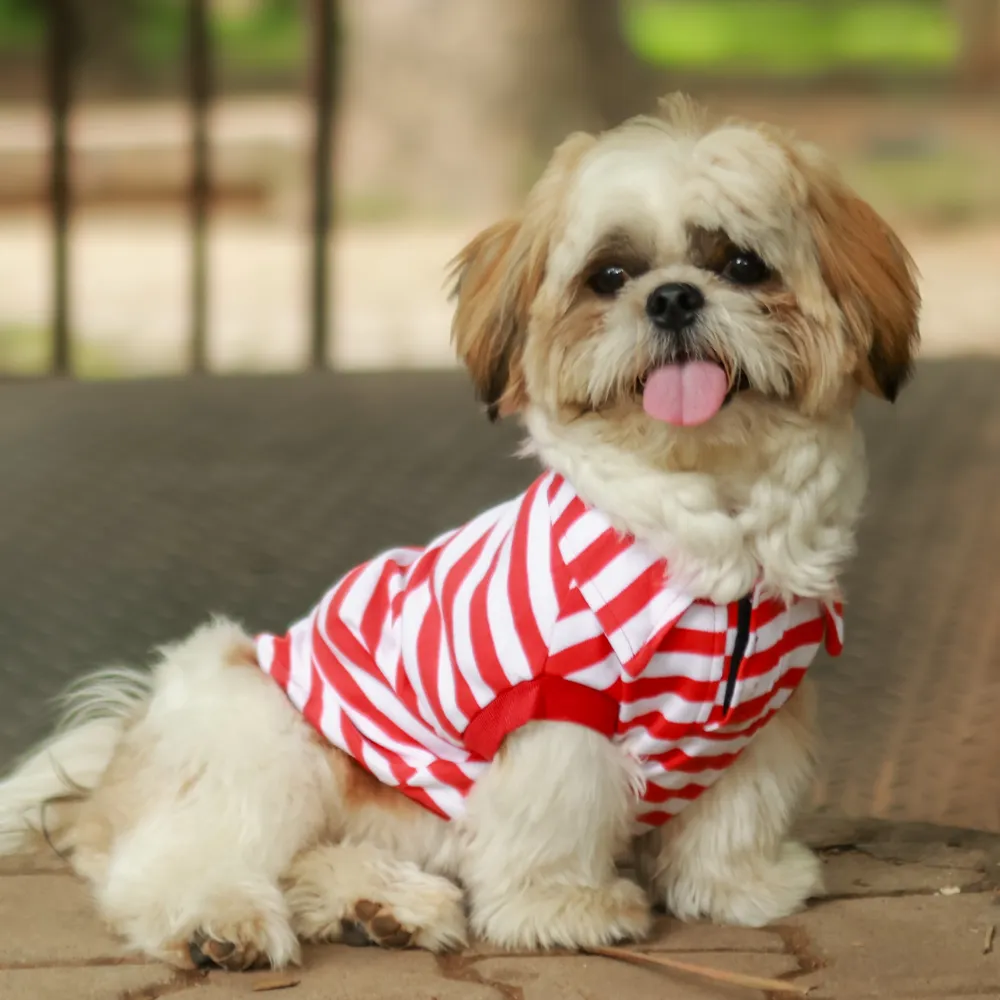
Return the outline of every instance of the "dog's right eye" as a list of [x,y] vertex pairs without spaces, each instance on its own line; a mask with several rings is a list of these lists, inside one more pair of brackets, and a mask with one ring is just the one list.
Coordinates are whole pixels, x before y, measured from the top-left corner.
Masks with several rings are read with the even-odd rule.
[[606,297],[615,295],[625,284],[629,277],[625,269],[616,265],[603,266],[593,273],[588,280],[587,284],[596,294]]

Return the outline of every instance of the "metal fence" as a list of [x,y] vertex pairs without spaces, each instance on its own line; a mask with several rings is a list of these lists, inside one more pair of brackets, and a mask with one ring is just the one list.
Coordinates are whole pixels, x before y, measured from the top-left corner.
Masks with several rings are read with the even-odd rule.
[[[75,15],[77,0],[46,0],[47,58],[46,76],[51,149],[49,183],[53,254],[50,372],[56,375],[70,375],[73,365],[73,329],[70,296],[72,190],[68,125],[74,102],[74,85],[79,64],[79,33]],[[302,6],[310,22],[309,84],[314,126],[310,184],[312,199],[310,218],[311,272],[309,298],[302,306],[310,311],[310,362],[316,368],[326,363],[329,334],[328,241],[332,218],[331,178],[333,122],[339,39],[336,0],[308,0]],[[212,158],[208,130],[208,114],[214,95],[214,56],[209,21],[210,0],[181,0],[186,6],[186,95],[190,119],[191,160],[188,199],[191,256],[190,315],[188,362],[191,371],[204,372],[207,358],[208,271],[207,239],[212,195]]]

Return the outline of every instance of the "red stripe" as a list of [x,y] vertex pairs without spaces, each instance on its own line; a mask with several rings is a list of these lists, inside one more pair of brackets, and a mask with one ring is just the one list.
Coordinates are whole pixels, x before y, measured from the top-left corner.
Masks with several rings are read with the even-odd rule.
[[618,719],[618,702],[606,694],[559,677],[543,675],[505,691],[484,708],[470,723],[465,733],[465,747],[482,760],[492,760],[505,737],[528,722],[539,719],[570,722],[585,726],[610,737],[615,733]]
[[652,805],[661,804],[671,799],[680,799],[689,802],[696,799],[712,786],[703,786],[696,783],[690,783],[678,789],[665,789],[651,782],[647,784],[642,801]]
[[[702,681],[683,675],[651,677],[642,676],[623,685],[623,704],[633,704],[644,699],[657,698],[677,697],[690,704],[713,703],[719,686],[719,681]],[[661,710],[670,707],[661,704]]]
[[273,638],[273,656],[269,674],[282,689],[287,691],[290,677],[291,665],[291,641],[288,635]]
[[779,692],[783,690],[794,690],[800,684],[806,673],[806,668],[794,668],[787,671],[772,685],[767,690],[757,697],[743,701],[735,705],[725,720],[725,727],[743,725],[752,721],[759,713],[763,711],[770,700]]
[[426,791],[422,788],[405,785],[398,789],[411,799],[441,818],[446,820],[450,819],[447,813],[439,807]]
[[634,544],[633,540],[625,538],[609,527],[567,565],[578,585],[582,585],[590,581],[605,568],[624,550]]
[[[654,762],[664,771],[677,771],[692,775],[701,773],[707,770],[721,769],[727,767],[734,762],[743,750],[729,751],[721,751],[717,753],[702,753],[694,756],[687,754],[681,747],[674,747],[664,753],[647,758],[650,762]],[[720,747],[732,741],[727,739]]]
[[[534,675],[545,665],[548,655],[548,645],[540,630],[531,601],[529,577],[532,571],[528,560],[529,538],[529,527],[536,503],[540,502],[540,479],[527,492],[514,527],[507,584],[507,592],[512,614],[513,624],[529,667]],[[551,573],[549,565],[534,568],[535,573]]]
[[557,547],[571,527],[583,516],[587,513],[587,508],[579,496],[574,496],[553,523],[553,540]]
[[688,628],[678,622],[664,637],[657,649],[658,653],[668,654],[683,653],[706,657],[713,657],[720,654],[720,637],[724,645],[725,632],[710,631]]
[[[435,716],[439,729],[460,742],[460,733],[450,721],[444,709],[440,695],[439,672],[442,624],[440,610],[432,592],[431,602],[421,623],[417,638],[416,647],[417,665],[423,688],[429,705]],[[445,669],[451,669],[451,663],[447,663]]]
[[664,565],[659,563],[651,566],[604,604],[596,613],[603,627],[608,631],[613,632],[627,623],[637,614],[647,608],[663,581]]
[[471,644],[476,665],[480,675],[494,695],[509,688],[510,682],[500,663],[488,615],[488,599],[489,587],[503,552],[504,544],[501,544],[494,553],[485,575],[477,584],[469,606]]
[[[606,636],[601,635],[580,642],[575,645],[550,655],[545,665],[545,674],[563,676],[583,670],[606,660],[613,652]],[[618,676],[617,663],[614,668],[614,674]]]
[[377,647],[386,622],[391,619],[390,588],[391,581],[402,573],[402,568],[391,560],[387,560],[383,565],[380,573],[365,607],[358,626],[361,639],[367,649],[373,652]]
[[441,784],[457,791],[463,796],[467,795],[472,786],[473,781],[458,765],[453,762],[440,759],[436,759],[429,765],[428,770]]
[[473,693],[463,672],[459,667],[457,658],[452,642],[455,631],[455,609],[457,592],[468,577],[473,567],[481,555],[492,533],[492,529],[483,534],[456,562],[447,573],[441,588],[440,606],[445,624],[444,639],[448,646],[449,662],[454,665],[453,674],[455,681],[455,700],[465,718],[471,718],[480,711],[480,706]]
[[323,709],[324,687],[322,679],[319,675],[315,665],[310,668],[311,686],[309,694],[302,711],[303,716],[309,724],[313,726],[318,732],[322,732],[321,722]]

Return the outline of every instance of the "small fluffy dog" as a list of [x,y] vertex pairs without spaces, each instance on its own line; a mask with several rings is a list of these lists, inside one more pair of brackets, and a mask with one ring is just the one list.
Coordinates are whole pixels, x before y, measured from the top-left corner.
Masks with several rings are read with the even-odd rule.
[[[636,118],[600,136],[574,134],[558,149],[521,215],[485,230],[456,259],[454,341],[491,416],[517,414],[544,473],[526,493],[421,549],[393,550],[348,574],[287,635],[252,637],[220,620],[166,650],[152,672],[106,671],[72,691],[63,727],[0,784],[0,850],[21,850],[43,832],[92,886],[102,916],[136,948],[170,962],[238,968],[297,961],[300,939],[355,939],[438,950],[461,945],[470,929],[498,946],[583,948],[645,935],[654,903],[681,917],[756,926],[787,915],[822,888],[818,860],[788,832],[813,770],[814,710],[804,673],[820,644],[840,648],[839,572],[849,555],[866,481],[862,442],[851,412],[862,388],[892,401],[907,378],[917,337],[918,294],[909,256],[885,223],[846,187],[816,151],[766,127],[708,123],[685,99],[669,99],[658,116]],[[630,861],[642,884],[621,876],[620,861]]]

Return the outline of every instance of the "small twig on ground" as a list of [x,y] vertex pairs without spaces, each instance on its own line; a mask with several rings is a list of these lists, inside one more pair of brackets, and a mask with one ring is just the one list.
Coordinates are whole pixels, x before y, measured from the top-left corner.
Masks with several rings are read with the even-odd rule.
[[991,924],[987,930],[983,948],[983,954],[988,955],[993,951],[994,941],[996,934],[996,925]]
[[281,990],[292,988],[299,985],[301,981],[299,978],[290,975],[276,974],[257,979],[254,983],[252,989],[253,992],[261,992]]
[[589,949],[590,953],[637,964],[665,967],[716,981],[757,990],[790,993],[805,996],[811,991],[813,987],[776,979],[741,974],[670,958],[661,954],[645,953],[622,948],[608,947]]

